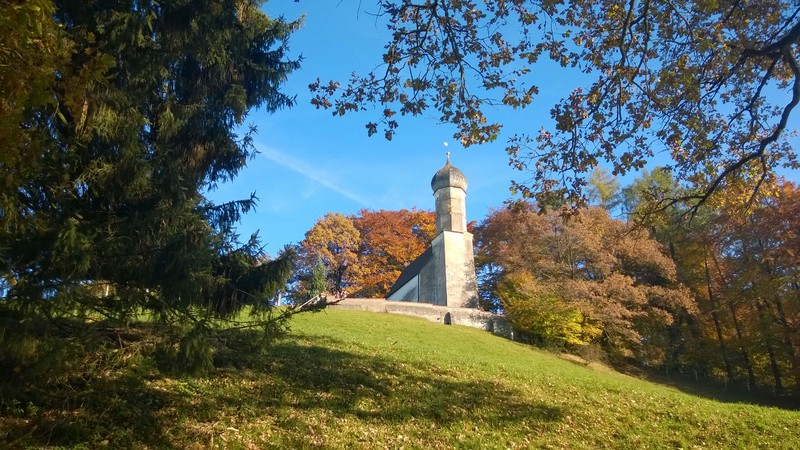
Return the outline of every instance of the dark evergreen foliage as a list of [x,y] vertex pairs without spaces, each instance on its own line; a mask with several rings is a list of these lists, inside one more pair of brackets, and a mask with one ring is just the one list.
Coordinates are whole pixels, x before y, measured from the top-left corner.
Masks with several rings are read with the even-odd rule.
[[263,310],[291,276],[293,252],[285,252],[273,262],[262,253],[255,237],[241,244],[233,228],[240,216],[254,206],[255,198],[215,206],[204,195],[219,183],[231,180],[254,154],[250,132],[236,134],[248,111],[257,106],[271,112],[291,105],[294,100],[278,89],[298,64],[287,56],[287,38],[299,23],[270,18],[260,11],[261,0],[102,1],[98,0],[58,0],[53,3],[53,22],[41,24],[61,49],[69,49],[63,59],[52,58],[44,100],[13,105],[26,139],[3,143],[0,176],[0,297],[3,307],[53,316],[89,312],[119,319],[135,312],[157,311],[163,318],[194,322],[193,331],[210,326],[210,319],[229,318],[248,305]]

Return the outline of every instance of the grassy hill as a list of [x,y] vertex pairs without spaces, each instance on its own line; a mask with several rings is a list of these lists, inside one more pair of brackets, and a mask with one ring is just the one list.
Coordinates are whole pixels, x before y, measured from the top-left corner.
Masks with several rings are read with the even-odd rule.
[[475,329],[434,324],[418,318],[374,313],[334,310],[296,317],[291,336],[278,342],[265,357],[253,355],[220,355],[230,367],[205,378],[176,378],[163,374],[145,361],[80,387],[70,401],[51,405],[19,405],[19,410],[0,419],[0,445],[81,448],[444,448],[800,448],[800,412],[751,405],[713,401],[609,371],[592,370]]

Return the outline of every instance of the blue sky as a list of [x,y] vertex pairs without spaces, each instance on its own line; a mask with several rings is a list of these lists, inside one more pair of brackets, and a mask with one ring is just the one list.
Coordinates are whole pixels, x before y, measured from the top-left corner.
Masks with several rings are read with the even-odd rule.
[[[318,219],[328,212],[354,214],[364,208],[371,210],[413,208],[432,210],[434,205],[430,184],[431,177],[445,163],[445,152],[451,152],[451,162],[464,172],[468,180],[467,203],[468,220],[481,220],[491,208],[500,207],[511,195],[509,191],[510,180],[525,181],[525,175],[509,167],[504,135],[489,144],[464,148],[452,138],[454,127],[437,123],[435,117],[401,118],[399,131],[391,142],[380,136],[367,137],[364,123],[375,118],[375,114],[363,113],[342,118],[312,107],[307,85],[317,79],[346,81],[352,72],[366,73],[381,62],[382,49],[389,36],[385,26],[368,13],[375,10],[374,2],[348,1],[303,1],[273,0],[264,6],[268,14],[292,19],[305,16],[304,26],[290,38],[291,54],[303,57],[302,68],[291,74],[283,92],[296,96],[296,106],[270,115],[260,111],[252,111],[245,123],[257,126],[256,145],[260,152],[233,182],[220,186],[208,196],[215,202],[246,198],[254,191],[259,199],[258,207],[243,218],[238,230],[243,239],[258,230],[267,252],[274,257],[284,245],[298,243]],[[549,123],[549,110],[557,100],[582,83],[578,75],[556,67],[535,73],[540,94],[525,111],[489,111],[509,130],[536,130]]]
[[[265,9],[272,16],[283,15],[288,19],[305,16],[304,26],[290,38],[291,54],[303,56],[302,69],[293,73],[284,88],[284,92],[297,96],[295,107],[272,114],[252,111],[244,123],[257,125],[256,145],[260,152],[233,182],[220,186],[208,196],[216,202],[245,198],[254,191],[259,199],[257,208],[244,217],[238,231],[244,239],[257,229],[268,253],[274,256],[285,245],[299,242],[318,219],[328,212],[354,214],[364,207],[371,210],[413,208],[432,210],[434,206],[430,183],[432,176],[445,162],[445,152],[451,152],[451,162],[464,172],[468,180],[467,212],[469,220],[481,220],[492,207],[499,207],[509,196],[510,179],[521,174],[509,167],[502,138],[495,143],[466,149],[451,138],[455,128],[440,124],[432,117],[402,119],[398,133],[391,142],[378,135],[367,137],[365,123],[375,117],[368,114],[356,114],[350,117],[333,117],[330,112],[315,109],[310,103],[311,95],[306,87],[318,77],[325,81],[332,79],[346,81],[353,71],[365,73],[381,61],[382,47],[388,37],[387,31],[353,1],[333,2],[302,2],[274,1],[266,4]],[[368,11],[371,6],[368,1],[362,8]],[[548,106],[540,115],[547,117]]]

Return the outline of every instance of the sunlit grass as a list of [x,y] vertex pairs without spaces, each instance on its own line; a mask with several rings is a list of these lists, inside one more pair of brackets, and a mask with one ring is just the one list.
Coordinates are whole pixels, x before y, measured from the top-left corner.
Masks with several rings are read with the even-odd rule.
[[294,318],[291,336],[278,342],[264,354],[219,353],[217,362],[225,367],[208,377],[194,378],[165,375],[144,355],[125,369],[94,380],[72,392],[54,392],[52,403],[19,405],[19,410],[0,419],[0,438],[19,447],[35,446],[142,448],[636,448],[800,448],[800,412],[703,399],[616,373],[595,371],[475,329],[429,323],[421,319],[395,315],[333,310]]

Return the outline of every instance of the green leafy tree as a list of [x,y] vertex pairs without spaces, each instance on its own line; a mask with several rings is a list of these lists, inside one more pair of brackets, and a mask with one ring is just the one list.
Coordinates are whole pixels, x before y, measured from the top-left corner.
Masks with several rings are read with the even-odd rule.
[[621,204],[621,189],[619,183],[616,178],[610,174],[604,169],[600,167],[596,167],[592,172],[589,178],[589,186],[588,195],[590,203],[608,211],[611,211]]
[[683,189],[676,181],[669,171],[661,167],[657,167],[650,171],[645,170],[630,184],[621,190],[621,206],[628,220],[650,228],[651,232],[660,242],[668,244],[672,251],[675,239],[667,236],[672,231],[681,226],[680,222],[685,218],[688,212],[688,207],[681,202],[674,200],[683,196]]
[[326,269],[321,258],[318,258],[317,262],[313,269],[309,283],[309,289],[308,296],[312,298],[326,291],[327,287],[327,282]]
[[800,22],[796,3],[788,0],[690,2],[686,1],[625,2],[617,0],[495,1],[379,0],[379,12],[390,33],[380,67],[364,75],[356,75],[344,85],[336,81],[312,83],[313,103],[341,115],[379,105],[380,116],[366,125],[369,134],[380,133],[391,139],[399,125],[399,116],[433,115],[457,128],[454,136],[466,146],[496,140],[503,125],[490,117],[497,104],[520,110],[528,106],[544,86],[537,85],[536,72],[558,70],[553,63],[593,80],[575,88],[551,109],[552,125],[543,124],[535,131],[511,130],[507,148],[513,166],[525,172],[527,179],[512,184],[523,196],[535,196],[540,207],[562,198],[582,204],[587,173],[604,161],[615,176],[642,168],[657,151],[672,155],[671,171],[693,188],[681,193],[696,206],[737,175],[747,173],[755,179],[754,189],[779,166],[797,168],[796,150],[784,139],[789,119],[800,100],[800,67],[796,56],[800,40]]
[[[299,64],[287,58],[287,38],[299,23],[270,18],[260,10],[261,0],[183,0],[163,3],[146,0],[123,2],[57,0],[53,2],[5,2],[1,8],[3,24],[17,25],[0,40],[2,60],[0,86],[13,95],[2,102],[4,139],[7,129],[22,130],[25,139],[3,141],[0,182],[0,274],[5,282],[1,306],[22,311],[37,311],[51,316],[86,311],[119,318],[145,309],[196,327],[191,337],[204,336],[213,318],[231,318],[248,304],[263,312],[291,274],[293,253],[289,250],[273,261],[263,255],[255,237],[240,243],[232,227],[254,204],[254,198],[214,206],[204,193],[235,176],[253,154],[250,132],[239,136],[235,130],[254,106],[271,112],[292,105],[292,99],[280,91],[281,84]],[[17,86],[6,69],[8,60],[17,71],[24,64],[42,64]],[[107,296],[96,296],[98,286],[112,286]]]
[[[37,110],[46,105],[52,105],[54,100],[50,90],[56,80],[57,70],[69,59],[70,43],[61,34],[54,20],[54,6],[52,0],[6,1],[0,7],[0,26],[4,31],[0,37],[0,120],[0,140],[3,144],[3,150],[0,154],[0,165],[5,173],[3,178],[8,188],[19,179],[23,178],[42,150],[41,143],[37,142],[37,135],[42,131],[19,125],[31,120]],[[3,204],[3,209],[10,205]]]

